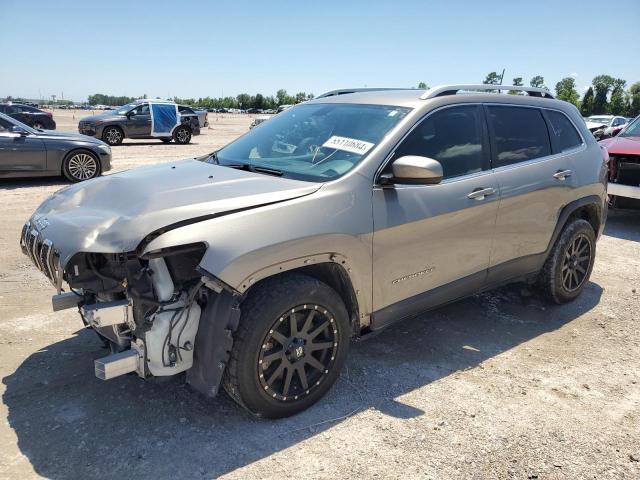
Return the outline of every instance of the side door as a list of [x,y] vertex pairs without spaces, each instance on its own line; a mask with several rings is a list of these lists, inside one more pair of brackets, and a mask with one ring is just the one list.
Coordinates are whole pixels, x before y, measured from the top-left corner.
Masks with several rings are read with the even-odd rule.
[[132,138],[139,137],[149,137],[151,134],[151,120],[149,104],[141,104],[134,108],[128,115],[127,124],[128,136]]
[[486,109],[493,153],[492,164],[500,189],[501,199],[491,260],[490,281],[498,281],[532,272],[538,269],[541,257],[547,248],[553,233],[561,208],[572,200],[571,194],[576,185],[573,173],[576,153],[585,148],[582,139],[573,126],[572,122],[561,112],[523,106],[487,105]]
[[11,131],[13,124],[0,118],[0,172],[39,171],[45,170],[46,166],[46,148],[44,142],[34,135],[24,135]]
[[398,146],[381,173],[389,172],[393,161],[405,155],[419,155],[437,160],[442,164],[444,177],[441,183],[434,185],[412,185],[374,186],[373,199],[374,233],[373,238],[373,287],[374,329],[421,310],[464,296],[482,287],[486,276],[498,208],[499,193],[495,176],[490,169],[490,158],[486,125],[482,106],[465,104],[445,107],[429,114],[419,122]]

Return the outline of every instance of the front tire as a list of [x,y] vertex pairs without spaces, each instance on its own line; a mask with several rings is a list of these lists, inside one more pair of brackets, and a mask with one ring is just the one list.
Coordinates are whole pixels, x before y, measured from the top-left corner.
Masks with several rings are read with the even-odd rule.
[[588,282],[594,264],[596,248],[596,238],[594,230],[590,223],[582,219],[576,219],[566,225],[552,249],[540,274],[538,281],[542,291],[547,298],[553,302],[559,304],[570,302],[579,296]]
[[41,122],[37,121],[32,124],[32,128],[37,129],[39,129],[44,130],[45,128],[43,124]]
[[121,129],[117,127],[108,127],[103,131],[102,138],[104,142],[111,146],[116,146],[121,144],[124,138],[124,135]]
[[311,406],[326,394],[338,377],[347,355],[350,338],[350,324],[347,310],[339,295],[327,285],[311,277],[300,275],[290,275],[263,282],[252,291],[241,307],[241,319],[235,338],[230,361],[224,377],[224,388],[235,401],[257,416],[271,418],[280,418],[293,415]]
[[178,126],[174,132],[173,137],[176,143],[181,144],[187,144],[190,142],[192,134],[190,129],[185,126]]
[[62,170],[65,177],[72,182],[76,183],[94,178],[100,175],[100,163],[98,157],[94,154],[84,150],[80,151],[75,151],[68,154],[63,163],[63,168]]

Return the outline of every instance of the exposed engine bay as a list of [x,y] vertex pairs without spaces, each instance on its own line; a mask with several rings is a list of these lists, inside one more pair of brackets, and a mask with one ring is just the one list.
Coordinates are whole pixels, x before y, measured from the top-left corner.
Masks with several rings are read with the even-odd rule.
[[[84,323],[98,334],[111,351],[110,355],[95,361],[96,377],[106,380],[134,371],[141,377],[174,375],[191,369],[194,364],[196,339],[205,305],[217,302],[217,297],[227,294],[220,283],[203,275],[197,268],[205,250],[204,244],[192,244],[140,257],[135,253],[113,254],[79,253],[72,257],[62,275],[72,291],[53,296],[53,310],[77,307]],[[215,393],[218,385],[207,385],[203,393]],[[225,347],[220,361],[225,362],[228,351]]]

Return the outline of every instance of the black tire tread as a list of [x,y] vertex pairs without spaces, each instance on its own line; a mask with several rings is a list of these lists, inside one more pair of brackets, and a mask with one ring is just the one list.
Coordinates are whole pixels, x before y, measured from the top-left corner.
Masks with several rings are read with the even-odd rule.
[[[239,392],[239,377],[238,373],[240,346],[246,342],[249,335],[256,327],[256,323],[260,321],[260,305],[265,305],[278,298],[291,296],[291,292],[303,286],[307,289],[320,288],[332,288],[324,283],[312,277],[299,274],[293,274],[265,280],[262,284],[258,285],[248,296],[241,305],[241,319],[234,335],[234,346],[231,352],[229,362],[223,378],[223,387],[229,396],[239,405],[253,415],[259,416],[244,403]],[[337,298],[340,298],[337,292],[334,292]]]
[[[563,258],[561,254],[567,243],[575,234],[582,230],[591,235],[594,259],[596,246],[595,237],[595,233],[592,226],[588,221],[581,219],[575,219],[569,221],[565,226],[550,252],[538,277],[538,287],[546,298],[552,302],[558,304],[566,303],[575,299],[581,292],[587,282],[586,280],[580,288],[575,294],[569,295],[563,294],[557,287],[556,273],[558,269],[558,262]],[[593,265],[592,260],[587,273],[587,281],[590,275]]]

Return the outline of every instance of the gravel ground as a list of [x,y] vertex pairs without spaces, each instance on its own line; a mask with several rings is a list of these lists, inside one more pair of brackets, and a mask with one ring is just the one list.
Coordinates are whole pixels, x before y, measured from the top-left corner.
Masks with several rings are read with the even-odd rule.
[[[106,355],[93,333],[83,328],[75,312],[50,312],[51,287],[19,251],[18,238],[22,223],[45,197],[65,184],[61,179],[0,180],[0,201],[3,211],[0,239],[0,374],[1,378],[0,478],[243,478],[538,478],[543,479],[640,478],[640,341],[637,334],[640,317],[640,212],[611,211],[606,230],[598,245],[597,262],[585,293],[572,305],[550,306],[521,284],[470,298],[393,327],[369,340],[352,344],[348,366],[330,394],[312,409],[290,419],[262,422],[247,415],[224,395],[210,402],[191,392],[180,378],[146,382],[130,375],[102,383],[93,376],[93,359]],[[212,116],[211,126],[189,146],[166,145],[153,141],[129,141],[114,150],[114,171],[206,153],[248,130],[249,116]],[[60,129],[74,129],[81,112],[62,112],[55,117]]]

